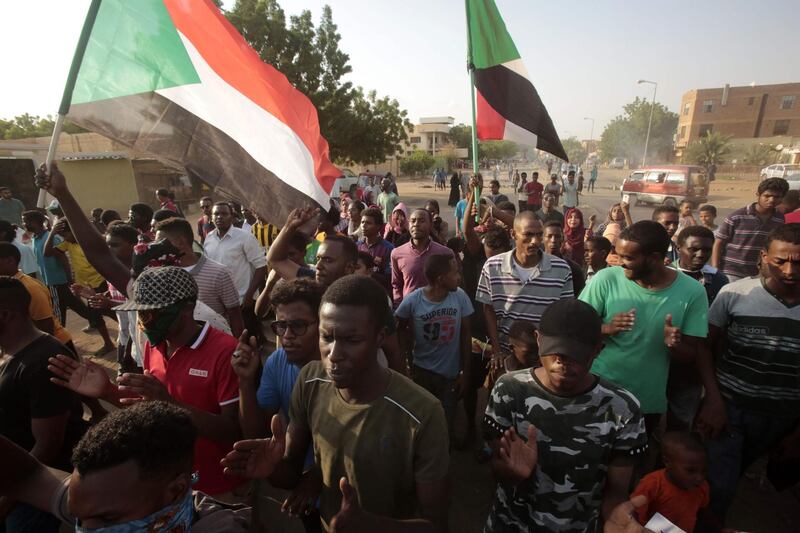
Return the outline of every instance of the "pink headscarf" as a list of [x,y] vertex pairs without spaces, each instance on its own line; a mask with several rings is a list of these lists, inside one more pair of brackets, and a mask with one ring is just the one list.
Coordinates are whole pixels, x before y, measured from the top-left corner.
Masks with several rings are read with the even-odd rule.
[[[404,203],[400,201],[393,210],[389,221],[387,221],[384,238],[385,238],[393,231],[398,234],[400,234],[408,232],[408,216],[407,209]],[[397,211],[403,212],[404,218],[402,224],[398,222]]]

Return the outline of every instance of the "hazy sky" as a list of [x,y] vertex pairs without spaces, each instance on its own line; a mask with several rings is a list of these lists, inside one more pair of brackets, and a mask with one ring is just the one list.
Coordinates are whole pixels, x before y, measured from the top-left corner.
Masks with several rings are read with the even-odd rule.
[[[594,137],[598,138],[605,124],[621,112],[621,106],[639,96],[652,97],[652,85],[636,85],[637,78],[658,81],[657,100],[676,112],[683,92],[696,88],[800,81],[800,33],[797,28],[797,0],[671,0],[495,0],[560,135],[589,138],[591,122],[582,118],[595,117]],[[330,4],[342,37],[341,48],[350,55],[353,83],[398,99],[414,123],[422,116],[448,115],[463,123],[470,121],[469,94],[466,60],[464,1],[454,0],[280,0],[289,15],[309,8],[317,21],[323,4]],[[3,82],[0,86],[0,117],[9,117],[26,112],[45,115],[56,111],[89,0],[3,0],[4,25]],[[227,0],[224,5],[231,7],[235,0]]]

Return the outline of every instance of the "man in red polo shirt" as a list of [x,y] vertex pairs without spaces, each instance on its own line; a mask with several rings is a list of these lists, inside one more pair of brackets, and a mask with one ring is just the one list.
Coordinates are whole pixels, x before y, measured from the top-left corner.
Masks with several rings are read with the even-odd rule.
[[238,379],[230,364],[230,358],[237,345],[236,338],[194,320],[193,315],[198,290],[194,278],[180,267],[156,267],[145,270],[134,282],[129,301],[115,309],[119,311],[137,311],[139,324],[146,338],[143,359],[144,374],[123,373],[116,385],[109,380],[103,368],[89,361],[79,362],[65,357],[51,358],[49,368],[57,377],[56,382],[86,396],[100,398],[120,406],[147,400],[161,400],[175,403],[188,410],[199,434],[195,448],[194,468],[200,475],[194,488],[212,495],[225,495],[242,483],[241,479],[224,476],[220,462],[240,434],[238,420],[239,386]]

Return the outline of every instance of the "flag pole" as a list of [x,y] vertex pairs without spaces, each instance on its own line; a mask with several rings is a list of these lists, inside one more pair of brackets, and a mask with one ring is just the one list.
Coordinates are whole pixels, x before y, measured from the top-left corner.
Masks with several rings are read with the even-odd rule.
[[[68,75],[62,99],[54,126],[45,162],[48,172],[57,152],[58,139],[63,128],[64,120],[70,108],[73,93],[77,78],[86,48],[101,4],[101,0],[92,0],[79,38]],[[47,192],[41,188],[37,203],[38,207],[44,207]]]
[[[467,28],[468,56],[468,68],[470,80],[471,97],[472,137],[472,153],[473,175],[478,174],[478,144],[477,133],[476,104],[474,74],[474,67],[472,55],[472,43],[469,24],[470,16],[469,0],[465,0],[465,8]],[[480,183],[474,192],[473,201],[476,207],[476,212],[475,221],[477,224],[480,220]]]

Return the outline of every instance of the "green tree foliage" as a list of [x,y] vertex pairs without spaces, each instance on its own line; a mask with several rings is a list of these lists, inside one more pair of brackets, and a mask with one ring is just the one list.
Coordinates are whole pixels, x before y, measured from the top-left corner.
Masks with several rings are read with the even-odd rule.
[[722,134],[718,132],[711,132],[689,145],[686,149],[683,155],[684,161],[694,164],[706,166],[713,164],[718,165],[726,162],[731,153],[730,136]]
[[774,145],[766,144],[753,144],[755,145],[750,145],[744,153],[742,158],[744,163],[751,165],[764,166],[777,163],[780,158],[780,153],[776,151]]
[[333,20],[331,8],[326,5],[316,28],[310,11],[305,10],[287,21],[285,13],[276,0],[237,0],[233,8],[225,15],[263,59],[284,74],[295,87],[309,97],[318,111],[321,133],[328,140],[332,159],[344,163],[368,164],[381,162],[401,148],[401,142],[407,139],[406,128],[411,126],[405,110],[401,109],[397,101],[387,97],[379,98],[374,91],[367,92],[343,80],[344,76],[352,71],[347,54],[340,50],[339,44],[341,37]]
[[[49,115],[43,118],[35,115],[26,114],[17,116],[12,119],[0,119],[0,139],[9,140],[36,137],[46,137],[52,135],[55,122],[52,116]],[[66,133],[82,133],[88,131],[70,122],[65,122],[63,126],[62,131]]]
[[[600,153],[603,161],[608,161],[615,157],[623,157],[635,162],[641,163],[647,131],[651,105],[649,101],[637,97],[634,101],[623,107],[623,114],[618,116],[607,125],[601,136],[600,143]],[[648,160],[657,161],[667,161],[673,149],[673,137],[675,133],[678,121],[678,115],[659,103],[655,104],[653,111],[652,125],[648,149]]]
[[570,162],[574,164],[582,164],[585,160],[588,154],[577,138],[573,136],[565,139],[561,139],[562,146],[566,152]]
[[400,161],[400,169],[403,174],[410,175],[415,175],[431,169],[437,160],[426,151],[422,150],[414,150],[411,154]]
[[519,150],[519,149],[516,143],[509,141],[492,140],[488,141],[480,141],[478,147],[479,159],[501,160],[513,157]]
[[450,128],[449,134],[451,141],[459,148],[467,148],[471,150],[472,138],[472,127],[464,124],[458,124]]

